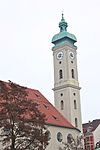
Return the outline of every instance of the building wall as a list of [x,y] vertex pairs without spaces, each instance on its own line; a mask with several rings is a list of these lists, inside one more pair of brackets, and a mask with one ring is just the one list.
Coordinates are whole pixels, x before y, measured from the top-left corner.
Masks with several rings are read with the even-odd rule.
[[[68,134],[72,134],[72,135],[76,140],[77,136],[81,133],[77,130],[75,129],[64,128],[64,127],[50,126],[48,125],[47,127],[50,133],[51,140],[50,138],[49,144],[46,149],[47,150],[59,150],[60,145],[62,148],[62,145],[63,147],[62,142],[59,142],[57,139],[57,134],[59,131],[62,135],[63,141],[62,139],[63,142],[67,142],[67,138]],[[0,150],[2,150],[2,146],[0,142]]]
[[48,126],[48,130],[50,131],[51,136],[50,143],[47,147],[46,150],[59,150],[60,145],[62,147],[63,147],[62,142],[59,142],[57,139],[57,134],[58,132],[62,133],[63,141],[62,139],[63,142],[67,142],[67,138],[68,134],[72,134],[72,135],[76,140],[77,136],[81,133],[79,131],[75,129],[71,129],[62,127],[52,126]]
[[[72,125],[76,127],[81,131],[82,131],[82,125],[81,112],[80,95],[80,89],[78,79],[77,62],[77,55],[76,48],[77,47],[73,46],[72,47],[66,44],[62,45],[64,46],[54,47],[53,46],[53,51],[54,69],[54,96],[55,106],[58,110],[66,119],[70,121]],[[63,55],[62,59],[58,59],[57,57],[59,53],[61,53],[62,51]],[[64,107],[62,111],[61,107],[61,101],[65,102],[64,103]],[[70,56],[70,53],[73,52],[74,56],[73,60]],[[62,70],[62,78],[60,78],[59,73],[60,70]],[[74,101],[76,101],[77,107],[75,110],[74,106]],[[74,77],[72,77],[72,70],[74,70]],[[76,126],[75,119],[77,119],[77,124]],[[60,95],[62,94],[63,96]]]
[[94,150],[94,138],[92,133],[89,133],[85,135],[84,142],[85,150]]
[[100,141],[100,123],[99,125],[95,130],[93,133],[94,137],[94,144],[96,147],[96,143]]

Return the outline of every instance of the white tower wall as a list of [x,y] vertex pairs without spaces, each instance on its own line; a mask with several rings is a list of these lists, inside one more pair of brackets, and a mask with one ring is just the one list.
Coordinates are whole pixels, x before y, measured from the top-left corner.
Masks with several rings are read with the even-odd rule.
[[[54,96],[55,106],[64,116],[67,119],[76,127],[82,131],[82,124],[81,113],[80,94],[80,89],[78,79],[77,60],[77,48],[74,44],[74,42],[77,42],[72,38],[72,34],[68,33],[67,30],[66,31],[67,25],[63,17],[59,25],[60,28],[63,27],[63,31],[61,30],[58,34],[53,37],[52,43],[56,44],[55,45],[52,49],[53,53],[54,71],[54,89],[53,87],[54,92]],[[67,38],[67,33],[69,37],[71,35],[70,40],[68,36]]]

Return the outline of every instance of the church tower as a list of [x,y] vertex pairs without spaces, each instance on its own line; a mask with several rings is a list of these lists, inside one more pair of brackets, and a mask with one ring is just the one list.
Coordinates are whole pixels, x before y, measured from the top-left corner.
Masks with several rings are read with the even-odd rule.
[[67,23],[64,18],[63,14],[62,13],[62,18],[59,24],[60,31],[58,34],[54,35],[52,39],[52,44],[53,42],[54,46],[52,49],[53,53],[54,67],[54,86],[53,91],[54,89],[54,95],[55,107],[61,112],[64,117],[68,120],[77,128],[82,131],[81,109],[80,98],[80,89],[78,80],[77,61],[77,47],[73,44],[78,41],[77,40],[75,36],[67,31],[68,24]]

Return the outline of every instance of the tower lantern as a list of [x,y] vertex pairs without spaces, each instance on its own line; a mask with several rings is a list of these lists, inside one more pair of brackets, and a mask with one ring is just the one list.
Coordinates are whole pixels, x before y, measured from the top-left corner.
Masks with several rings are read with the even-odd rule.
[[60,24],[59,22],[60,32],[65,31],[66,31],[66,30],[68,26],[67,21],[66,23],[63,15],[65,14],[62,14],[62,18]]

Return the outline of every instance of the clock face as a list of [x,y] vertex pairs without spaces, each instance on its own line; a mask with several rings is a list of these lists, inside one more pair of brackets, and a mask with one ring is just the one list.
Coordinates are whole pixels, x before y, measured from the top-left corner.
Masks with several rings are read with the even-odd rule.
[[69,53],[70,58],[73,59],[74,59],[75,56],[73,52],[71,50]]
[[60,60],[63,58],[63,52],[61,51],[57,53],[57,59]]

